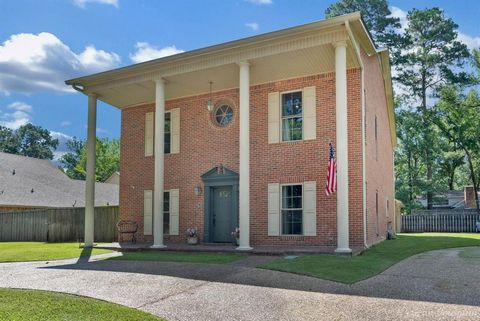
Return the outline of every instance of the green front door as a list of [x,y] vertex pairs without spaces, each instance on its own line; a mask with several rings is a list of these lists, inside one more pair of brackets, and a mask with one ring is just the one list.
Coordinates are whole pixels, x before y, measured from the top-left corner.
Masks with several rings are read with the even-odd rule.
[[231,242],[232,238],[230,233],[233,231],[233,214],[232,191],[232,186],[221,186],[213,188],[213,202],[212,206],[213,224],[213,242]]

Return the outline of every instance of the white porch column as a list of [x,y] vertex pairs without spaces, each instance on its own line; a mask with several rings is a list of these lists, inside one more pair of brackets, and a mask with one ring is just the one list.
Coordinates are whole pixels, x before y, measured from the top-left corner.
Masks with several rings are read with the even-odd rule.
[[239,152],[239,221],[240,237],[238,250],[251,250],[249,232],[249,219],[250,201],[249,194],[250,190],[249,161],[249,137],[250,133],[249,128],[249,89],[250,85],[249,72],[249,62],[239,62],[239,119],[240,123]]
[[335,44],[335,62],[336,84],[336,145],[337,167],[337,248],[334,252],[341,253],[350,253],[349,240],[349,216],[348,165],[348,134],[347,111],[347,79],[346,56],[346,42],[339,42]]
[[165,105],[165,80],[160,78],[155,80],[155,127],[154,150],[154,190],[153,219],[154,223],[153,228],[153,237],[154,241],[152,247],[155,248],[164,248],[163,239],[163,212],[164,190],[164,139]]
[[84,247],[92,247],[94,240],[94,223],[95,189],[95,178],[96,156],[96,124],[97,102],[97,96],[94,94],[88,94],[88,113],[87,136],[87,155],[86,172],[85,195],[85,200],[84,241]]

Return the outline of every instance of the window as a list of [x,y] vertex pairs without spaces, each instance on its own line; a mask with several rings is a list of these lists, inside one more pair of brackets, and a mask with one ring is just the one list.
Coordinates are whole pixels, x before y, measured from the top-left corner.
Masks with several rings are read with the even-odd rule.
[[389,217],[389,213],[390,209],[389,210],[390,206],[389,204],[389,200],[387,197],[386,202],[386,217]]
[[303,121],[302,98],[302,91],[287,93],[282,94],[281,104],[282,134],[282,141],[293,141],[302,140],[303,136]]
[[163,225],[164,229],[163,233],[165,234],[169,234],[170,230],[170,192],[164,192],[163,211]]
[[225,127],[231,123],[233,119],[233,109],[230,105],[226,104],[221,104],[215,109],[214,114],[214,121],[216,125],[221,127]]
[[281,205],[281,216],[282,234],[287,235],[301,235],[303,232],[303,199],[302,201],[303,186],[299,184],[300,185],[286,185],[282,186]]
[[169,154],[171,151],[171,113],[166,111],[165,116],[164,135],[164,153]]

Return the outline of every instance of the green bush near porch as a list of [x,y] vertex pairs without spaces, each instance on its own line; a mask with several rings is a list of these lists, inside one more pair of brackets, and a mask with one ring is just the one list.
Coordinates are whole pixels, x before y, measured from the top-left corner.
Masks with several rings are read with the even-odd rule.
[[35,321],[41,321],[45,320],[54,321],[87,321],[91,320],[102,321],[159,321],[164,320],[157,317],[138,310],[107,302],[90,298],[80,296],[61,293],[33,290],[11,289],[0,289],[0,320],[7,321],[18,321],[22,320]]
[[98,249],[87,249],[79,248],[79,243],[57,243],[35,242],[0,242],[0,262],[13,262],[36,261],[43,261],[63,259],[80,257],[81,256],[88,256],[97,254],[110,253],[110,250]]
[[311,276],[323,279],[346,283],[354,283],[378,274],[394,264],[413,255],[426,251],[458,247],[480,246],[480,234],[466,233],[420,233],[418,234],[399,234],[396,240],[385,241],[370,248],[357,256],[317,255],[305,255],[289,260],[282,258],[260,266],[261,268],[282,271]]
[[110,258],[110,260],[118,260],[141,261],[155,261],[174,262],[197,263],[224,264],[232,262],[246,257],[242,254],[236,253],[224,253],[202,252],[184,252],[162,251],[136,251],[134,252],[124,252],[122,256],[114,257]]

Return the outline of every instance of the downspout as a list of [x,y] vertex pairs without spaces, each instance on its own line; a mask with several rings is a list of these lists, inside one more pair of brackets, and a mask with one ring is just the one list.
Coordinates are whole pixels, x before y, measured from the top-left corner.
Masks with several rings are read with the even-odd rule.
[[368,249],[367,236],[367,218],[366,220],[367,212],[367,200],[366,196],[367,191],[366,180],[366,170],[365,163],[366,165],[365,152],[365,144],[366,140],[365,133],[365,102],[364,79],[364,66],[359,47],[356,41],[350,26],[348,19],[345,24],[349,37],[354,47],[358,62],[359,62],[361,70],[361,105],[362,143],[362,200],[363,222],[363,231],[364,247]]

